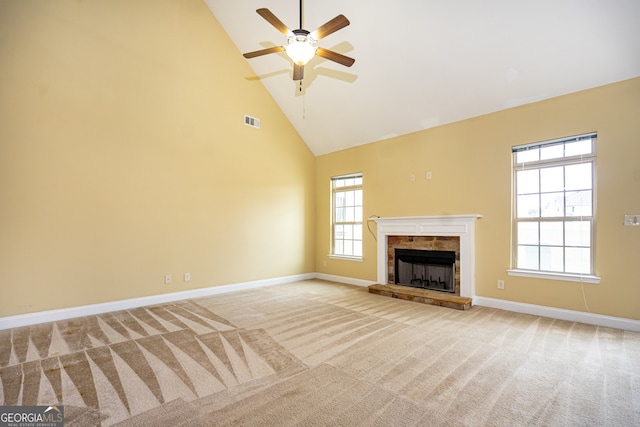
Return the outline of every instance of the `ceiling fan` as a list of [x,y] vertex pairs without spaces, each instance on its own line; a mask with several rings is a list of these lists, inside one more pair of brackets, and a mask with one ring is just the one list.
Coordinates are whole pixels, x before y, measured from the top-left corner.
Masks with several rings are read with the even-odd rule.
[[291,30],[278,19],[272,12],[265,8],[257,9],[256,12],[280,32],[287,37],[287,44],[284,46],[279,46],[246,53],[242,55],[248,59],[272,53],[285,51],[294,63],[293,76],[293,80],[302,80],[304,75],[304,65],[316,55],[343,65],[349,67],[356,61],[354,59],[330,50],[314,46],[317,41],[349,25],[349,20],[342,14],[337,16],[324,24],[312,32],[303,29],[302,14],[302,0],[300,0],[300,28],[295,30]]

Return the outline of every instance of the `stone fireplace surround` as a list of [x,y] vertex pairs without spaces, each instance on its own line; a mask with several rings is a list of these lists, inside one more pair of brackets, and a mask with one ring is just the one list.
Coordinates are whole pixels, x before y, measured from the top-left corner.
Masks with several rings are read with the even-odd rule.
[[475,222],[482,216],[477,214],[465,215],[426,216],[406,217],[389,217],[373,218],[377,225],[377,281],[381,284],[387,284],[389,276],[388,257],[388,236],[425,236],[434,237],[438,236],[451,237],[458,236],[460,243],[460,264],[459,268],[460,278],[459,290],[462,297],[475,298]]

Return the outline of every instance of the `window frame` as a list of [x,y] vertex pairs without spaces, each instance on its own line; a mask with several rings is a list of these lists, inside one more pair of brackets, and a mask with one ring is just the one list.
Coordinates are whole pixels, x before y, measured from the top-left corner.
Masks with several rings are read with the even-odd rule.
[[[596,267],[596,227],[597,155],[597,132],[579,135],[512,147],[512,224],[511,269],[506,272],[512,276],[518,276],[590,283],[600,283],[600,278],[595,275]],[[591,163],[591,215],[569,215],[564,211],[562,216],[544,216],[541,210],[537,216],[518,218],[518,189],[517,172],[525,170],[540,170],[559,166],[563,167],[586,163]],[[518,247],[520,243],[518,239],[518,225],[526,222],[542,224],[562,222],[563,230],[562,245],[543,245],[540,239],[540,228],[538,228],[538,242],[532,246],[538,248],[538,268],[534,269],[518,267]],[[572,221],[588,221],[590,225],[590,239],[589,246],[590,260],[589,273],[566,272],[566,248],[572,246],[566,244],[565,235],[565,224]],[[541,247],[562,247],[563,255],[563,271],[545,270],[540,269]],[[517,154],[527,150],[563,145],[563,156],[546,159],[541,159],[517,163]],[[564,147],[568,143],[591,139],[591,152],[587,154],[581,154],[565,156]],[[568,191],[564,184],[562,188],[564,206],[565,210]],[[539,185],[536,193],[541,199],[545,193]],[[540,204],[539,209],[543,208]]]
[[[364,223],[363,200],[360,206],[361,215],[360,218],[354,218],[354,221],[338,221],[336,217],[337,216],[336,195],[339,192],[345,192],[349,191],[360,190],[363,198],[363,176],[362,172],[356,172],[342,175],[332,176],[330,181],[331,191],[331,214],[330,237],[330,251],[329,258],[357,261],[363,261],[363,227]],[[341,239],[344,240],[350,240],[353,242],[359,242],[360,247],[359,251],[361,255],[353,255],[336,253],[336,225],[360,225],[360,239]],[[359,178],[361,183],[348,186],[344,186],[336,187],[336,182],[342,180],[355,179]],[[354,204],[354,208],[358,205]]]

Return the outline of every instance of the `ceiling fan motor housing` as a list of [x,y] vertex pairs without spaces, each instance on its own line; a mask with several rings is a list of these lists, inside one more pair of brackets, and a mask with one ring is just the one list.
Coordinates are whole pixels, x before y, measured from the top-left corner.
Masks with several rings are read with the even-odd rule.
[[309,40],[310,41],[315,42],[316,40],[309,36],[310,32],[304,29],[297,29],[292,31],[294,35],[294,36],[290,38],[294,38],[298,41],[305,41]]

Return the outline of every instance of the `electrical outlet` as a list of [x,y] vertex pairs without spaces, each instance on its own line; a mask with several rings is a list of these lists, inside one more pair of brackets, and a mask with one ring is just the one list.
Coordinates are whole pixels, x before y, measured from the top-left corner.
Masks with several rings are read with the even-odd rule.
[[504,280],[498,280],[497,283],[497,288],[503,290],[504,288]]
[[188,273],[184,273],[184,282],[189,282],[190,280],[190,273],[186,272]]
[[172,278],[171,274],[166,274],[165,277],[165,284],[171,284],[172,280]]
[[426,178],[427,180],[431,180],[432,178],[432,173],[431,171],[427,171],[426,174]]
[[625,215],[624,218],[624,226],[640,226],[640,214],[634,214],[630,215]]

